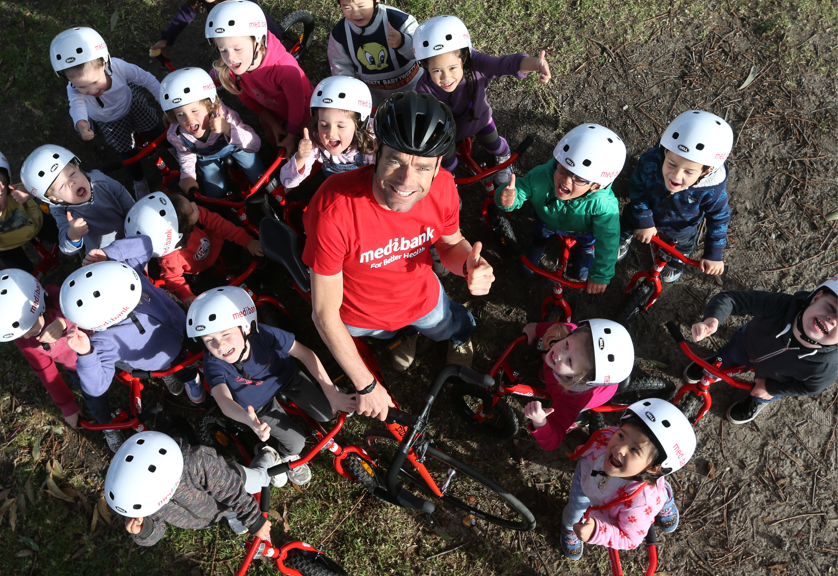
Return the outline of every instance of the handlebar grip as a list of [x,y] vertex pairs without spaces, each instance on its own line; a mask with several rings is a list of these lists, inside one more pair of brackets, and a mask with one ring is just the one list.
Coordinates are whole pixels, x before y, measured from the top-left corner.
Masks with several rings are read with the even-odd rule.
[[51,349],[50,345],[47,343],[41,343],[41,345],[44,351],[49,352]]
[[645,541],[648,546],[652,546],[657,544],[656,536],[656,532],[654,523],[650,528],[646,536]]
[[493,378],[487,375],[482,374],[470,368],[462,366],[459,371],[459,377],[463,380],[469,383],[488,388],[494,386],[495,382]]
[[[260,510],[265,516],[269,512],[270,506],[270,485],[262,487],[261,491],[260,500]],[[649,531],[654,531],[653,529]]]
[[533,144],[534,140],[532,136],[528,135],[518,146],[515,151],[519,156],[523,156],[529,147]]
[[291,469],[290,463],[285,463],[279,464],[272,467],[268,468],[267,473],[271,477],[286,473]]
[[143,370],[132,370],[130,373],[132,377],[140,379],[150,379],[152,376],[151,371]]
[[678,345],[679,345],[686,340],[682,334],[680,328],[679,324],[674,320],[666,323],[666,327],[670,334]]

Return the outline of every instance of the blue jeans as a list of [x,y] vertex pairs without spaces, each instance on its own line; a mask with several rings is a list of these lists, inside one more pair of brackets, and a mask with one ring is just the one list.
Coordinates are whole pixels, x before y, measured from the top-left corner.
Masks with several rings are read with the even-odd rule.
[[[746,351],[744,343],[745,335],[747,324],[738,329],[727,343],[723,347],[719,349],[715,356],[721,358],[723,363],[722,366],[735,366],[739,365],[744,366],[748,369],[753,369],[750,359]],[[756,403],[766,404],[774,401],[782,397],[782,395],[778,395],[769,400],[753,397],[753,399]],[[755,371],[755,377],[764,377]]]
[[241,168],[251,183],[255,183],[266,171],[257,153],[246,152],[231,144],[229,144],[218,152],[206,156],[198,154],[197,167],[198,172],[202,179],[205,192],[208,197],[215,198],[224,198],[226,194],[226,168],[221,160],[231,155]]
[[327,178],[332,175],[345,172],[352,171],[364,166],[364,156],[357,152],[353,162],[345,164],[339,164],[332,161],[331,160],[323,162],[321,170]]
[[[432,311],[409,325],[415,328],[419,333],[432,340],[437,341],[452,340],[456,346],[468,341],[476,325],[472,314],[461,304],[451,301],[440,283],[440,293],[437,305]],[[386,339],[395,335],[398,331],[393,331],[359,328],[347,325],[347,329],[352,336],[357,337],[369,336],[375,338]]]
[[570,251],[568,266],[569,275],[583,280],[587,279],[588,272],[593,262],[595,239],[593,233],[575,235],[562,231],[551,229],[534,213],[533,222],[532,240],[526,252],[526,256],[533,264],[537,264],[544,252],[551,237],[558,234],[575,238],[576,243]]

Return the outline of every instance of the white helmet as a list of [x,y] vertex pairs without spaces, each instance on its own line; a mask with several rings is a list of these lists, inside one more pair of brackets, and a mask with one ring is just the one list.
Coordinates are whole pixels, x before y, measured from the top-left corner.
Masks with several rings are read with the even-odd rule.
[[209,40],[220,37],[256,37],[257,41],[267,37],[267,22],[263,11],[257,4],[244,0],[230,0],[216,4],[210,12],[205,23],[205,37]]
[[123,443],[115,455],[107,472],[104,489],[107,502],[113,510],[129,518],[143,518],[155,513],[159,510],[172,498],[180,483],[184,465],[183,453],[177,443],[170,437],[160,432],[146,431],[132,436]]
[[596,124],[584,124],[574,128],[561,139],[554,150],[553,155],[558,162],[567,168],[574,174],[584,179],[598,184],[602,187],[609,185],[615,180],[624,166],[626,155],[626,146],[620,137],[610,129]]
[[160,82],[159,101],[164,112],[207,98],[214,102],[218,99],[215,85],[209,74],[201,68],[193,67],[188,67],[171,72]]
[[670,474],[684,467],[693,455],[696,449],[697,441],[693,427],[685,415],[674,405],[666,401],[654,397],[636,402],[628,407],[622,418],[626,418],[632,412],[645,423],[665,452],[665,460],[661,463],[662,469],[669,469],[663,474]]
[[46,197],[46,192],[66,165],[73,162],[79,165],[80,161],[72,152],[60,146],[48,144],[40,146],[31,153],[24,162],[21,168],[20,177],[24,186],[28,192],[46,204],[57,205],[65,204]]
[[838,274],[826,280],[820,284],[812,291],[810,295],[810,299],[819,291],[824,289],[830,292],[834,295],[838,296]]
[[423,60],[437,55],[464,48],[471,50],[472,46],[470,35],[467,28],[463,22],[455,16],[446,15],[430,18],[416,28],[413,35],[413,51],[415,60]]
[[715,168],[721,166],[729,156],[733,145],[733,131],[729,124],[722,118],[709,112],[697,110],[691,110],[681,114],[667,126],[661,139],[661,146],[685,158],[690,161]]
[[115,261],[105,261],[91,264],[74,271],[65,279],[60,292],[60,307],[66,319],[86,330],[101,331],[124,320],[132,312],[139,302],[142,292],[142,285],[138,273],[132,268],[123,263]]
[[245,335],[249,334],[252,324],[255,323],[258,332],[257,312],[253,301],[245,290],[236,286],[229,286],[210,290],[197,297],[189,308],[186,321],[187,336],[194,338],[236,327],[241,327]]
[[0,342],[10,342],[20,337],[31,329],[45,308],[43,288],[36,278],[23,270],[15,269],[7,269],[0,272]]
[[161,192],[155,192],[137,201],[130,209],[125,220],[125,236],[145,235],[150,238],[152,245],[152,257],[163,257],[174,251],[175,247],[182,238],[183,234],[179,232],[177,213],[170,199]]
[[89,27],[75,27],[59,33],[52,41],[50,47],[50,61],[56,74],[61,76],[60,71],[103,57],[105,64],[110,64],[110,57],[106,43],[99,33]]
[[314,115],[314,109],[319,107],[345,110],[360,113],[362,123],[369,118],[372,108],[372,99],[370,90],[363,82],[353,77],[337,75],[327,78],[321,81],[315,88],[310,101],[310,106]]
[[11,180],[11,176],[12,174],[9,162],[8,161],[4,154],[0,150],[0,169],[5,169],[7,173],[9,179]]
[[587,386],[606,386],[618,384],[630,376],[634,363],[634,348],[632,339],[627,330],[619,323],[604,319],[593,319],[585,321],[590,327],[593,341],[595,374],[593,380],[587,382]]

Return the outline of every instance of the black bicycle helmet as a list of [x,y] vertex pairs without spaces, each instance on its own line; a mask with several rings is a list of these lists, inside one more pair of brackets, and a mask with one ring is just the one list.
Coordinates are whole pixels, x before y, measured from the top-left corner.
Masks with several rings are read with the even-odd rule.
[[418,94],[414,90],[403,93],[396,93],[382,102],[377,109],[374,122],[375,137],[380,144],[386,145],[402,153],[424,157],[437,157],[447,155],[455,145],[456,125],[450,109],[431,94]]

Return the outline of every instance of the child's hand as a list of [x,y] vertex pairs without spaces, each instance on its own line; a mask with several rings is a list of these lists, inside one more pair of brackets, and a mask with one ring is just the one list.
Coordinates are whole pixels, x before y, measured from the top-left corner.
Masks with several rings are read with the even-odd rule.
[[73,218],[72,214],[68,210],[66,213],[68,224],[67,234],[68,238],[74,242],[78,242],[83,236],[87,235],[89,231],[88,226],[84,218],[81,217],[77,218]]
[[691,332],[694,342],[698,342],[715,333],[717,330],[719,322],[716,318],[710,317],[701,322],[692,325]]
[[651,242],[652,237],[656,235],[657,231],[656,227],[649,228],[643,229],[638,229],[633,233],[634,238],[643,243],[647,244]]
[[537,323],[528,323],[523,329],[523,333],[527,335],[527,343],[532,344],[537,337],[536,330]]
[[722,274],[724,270],[724,263],[721,261],[714,261],[701,258],[700,263],[700,267],[702,272],[706,274],[711,275],[717,276]]
[[83,258],[82,266],[89,265],[95,263],[108,261],[109,259],[105,252],[100,249],[93,249]]
[[576,523],[573,527],[574,531],[579,539],[585,542],[589,541],[593,534],[595,527],[595,521],[590,519],[584,523],[580,522]]
[[294,135],[290,134],[286,134],[283,138],[278,141],[277,146],[279,148],[284,148],[286,151],[286,155],[290,155],[290,151],[295,149],[296,144],[296,139]]
[[524,415],[531,420],[534,428],[539,428],[545,425],[547,420],[547,417],[554,412],[554,408],[543,409],[540,401],[532,401],[526,405]]
[[184,178],[179,181],[179,186],[183,193],[189,197],[191,197],[190,192],[191,189],[199,189],[198,181],[194,178]]
[[330,383],[324,386],[321,382],[321,387],[326,397],[335,416],[340,412],[351,413],[357,409],[357,396],[355,395],[342,393]]
[[88,335],[81,329],[77,326],[72,326],[67,333],[67,344],[69,348],[81,356],[89,354],[91,351],[91,345]]
[[389,47],[395,49],[399,48],[402,44],[402,34],[397,30],[392,27],[388,21],[386,25],[388,31],[387,36],[387,43]]
[[305,165],[305,161],[311,154],[313,145],[309,136],[309,132],[307,128],[303,128],[303,139],[299,142],[295,158],[298,171],[303,170]]
[[248,415],[251,420],[251,424],[250,425],[254,432],[259,438],[263,442],[268,440],[270,436],[270,426],[265,422],[261,422],[255,412],[252,406],[248,406]]
[[131,534],[138,534],[142,529],[144,518],[125,518],[125,529]]
[[61,338],[66,327],[65,321],[63,319],[59,318],[46,327],[37,339],[41,344],[52,344]]
[[74,429],[78,429],[78,423],[80,415],[80,411],[79,411],[69,416],[64,417],[65,421],[70,427]]
[[260,241],[257,239],[253,239],[246,244],[246,249],[254,256],[262,257],[263,255],[262,247]]
[[540,73],[539,80],[542,84],[548,83],[551,78],[551,75],[548,63],[545,59],[545,52],[546,51],[542,50],[537,62],[538,70],[536,70]]
[[504,207],[513,207],[517,194],[515,186],[516,178],[515,174],[513,173],[509,182],[506,186],[502,191],[501,196],[501,205]]
[[81,136],[83,140],[88,141],[94,138],[94,132],[91,130],[88,122],[84,120],[77,121],[76,127]]
[[608,285],[607,283],[601,283],[595,282],[589,279],[588,278],[586,290],[588,294],[598,294],[603,293],[606,289]]
[[222,134],[229,139],[231,136],[231,126],[224,116],[220,109],[209,119],[209,127],[211,132],[218,134]]
[[267,519],[259,530],[254,536],[259,538],[264,541],[270,541],[270,536],[271,524]]
[[765,400],[770,400],[775,397],[767,392],[765,385],[766,382],[764,378],[756,377],[754,380],[754,386],[751,392],[751,396]]
[[157,50],[161,50],[166,47],[168,46],[168,41],[165,39],[161,39],[154,44],[150,47],[150,51]]
[[32,199],[32,196],[28,194],[25,190],[21,190],[12,185],[8,185],[8,189],[11,195],[17,202],[21,204],[25,204],[28,200]]

